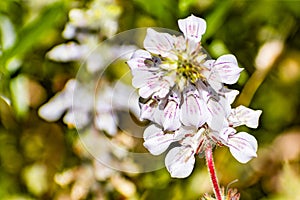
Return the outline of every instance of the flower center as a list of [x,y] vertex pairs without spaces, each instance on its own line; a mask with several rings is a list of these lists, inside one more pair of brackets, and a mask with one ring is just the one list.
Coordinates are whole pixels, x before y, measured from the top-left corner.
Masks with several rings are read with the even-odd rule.
[[197,66],[186,60],[180,60],[178,61],[177,74],[180,76],[184,78],[192,83],[196,83],[196,81],[203,77],[201,73],[202,68],[199,66]]

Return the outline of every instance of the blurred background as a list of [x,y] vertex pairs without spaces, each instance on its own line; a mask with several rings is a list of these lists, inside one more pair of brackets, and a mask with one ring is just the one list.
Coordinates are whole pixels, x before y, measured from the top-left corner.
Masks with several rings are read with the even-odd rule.
[[[204,159],[197,159],[195,168],[191,176],[185,179],[172,179],[165,169],[139,174],[114,171],[103,166],[87,153],[80,143],[79,136],[71,119],[64,117],[71,108],[65,103],[66,99],[58,100],[67,90],[66,83],[75,78],[86,50],[120,32],[139,27],[162,27],[178,31],[177,20],[193,14],[207,20],[207,30],[201,42],[212,58],[228,53],[234,54],[244,69],[238,83],[230,87],[241,92],[233,106],[242,104],[263,111],[258,129],[253,130],[242,128],[256,137],[259,145],[257,158],[246,164],[238,163],[230,154],[227,148],[216,148],[214,154],[216,167],[221,186],[237,188],[241,194],[241,200],[259,199],[270,200],[300,199],[300,31],[300,1],[244,0],[150,0],[81,0],[5,0],[0,2],[0,187],[0,200],[51,199],[65,200],[72,199],[168,199],[172,200],[189,199],[200,199],[203,194],[212,191]],[[131,151],[138,149],[146,152],[142,145],[143,140],[134,140],[120,130],[105,128],[97,127],[119,144]],[[106,84],[121,77],[130,69],[121,61],[105,73]],[[98,141],[94,145],[101,146],[101,133],[92,128],[85,130],[87,140]],[[89,65],[91,71],[99,70],[97,56]],[[48,107],[43,113],[40,108],[46,103]],[[123,165],[132,166],[126,161]],[[239,181],[230,185],[235,179]]]

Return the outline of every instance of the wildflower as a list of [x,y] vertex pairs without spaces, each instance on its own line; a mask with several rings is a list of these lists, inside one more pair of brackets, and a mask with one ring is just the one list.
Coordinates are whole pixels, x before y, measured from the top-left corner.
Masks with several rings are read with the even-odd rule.
[[[39,109],[39,115],[44,119],[51,122],[60,119],[63,114],[65,113],[63,120],[70,128],[74,128],[81,129],[87,126],[91,123],[93,123],[97,129],[105,131],[111,135],[115,135],[117,131],[118,120],[116,112],[121,110],[130,111],[137,113],[138,108],[136,108],[138,104],[137,101],[139,97],[132,95],[132,88],[121,83],[120,83],[114,88],[108,84],[104,84],[96,90],[92,84],[86,84],[74,79],[70,79],[67,83],[64,89],[53,97]],[[131,102],[129,105],[128,96],[132,96],[129,100]],[[124,102],[122,104],[118,101]]]
[[[141,107],[141,115],[142,119],[147,119],[162,125],[164,129],[174,131],[179,127],[178,123],[179,119],[185,125],[196,125],[199,127],[210,120],[216,118],[216,114],[220,118],[221,124],[225,122],[226,112],[223,108],[230,107],[230,103],[220,95],[223,87],[222,83],[231,84],[236,82],[242,69],[238,67],[236,59],[233,55],[225,55],[215,60],[208,59],[208,56],[199,42],[206,28],[205,21],[192,15],[186,19],[177,21],[184,36],[175,37],[167,33],[159,33],[149,28],[144,43],[145,50],[140,50],[136,51],[131,59],[127,62],[131,70],[133,77],[132,83],[134,87],[139,88],[139,95],[143,98],[147,100]],[[175,124],[170,127],[169,124]]]
[[202,46],[200,41],[206,29],[206,21],[192,15],[184,19],[178,20],[178,25],[184,36],[173,36],[167,33],[160,33],[148,28],[144,43],[145,50],[137,50],[128,62],[133,77],[132,82],[133,86],[139,89],[141,111],[139,116],[143,120],[149,120],[153,123],[144,131],[144,145],[152,154],[157,155],[167,150],[174,142],[165,159],[165,164],[172,177],[183,178],[189,176],[193,169],[195,159],[194,155],[202,155],[207,145],[228,146],[233,156],[240,162],[244,163],[256,156],[257,142],[254,137],[244,132],[237,133],[234,127],[244,125],[256,129],[261,111],[254,111],[248,108],[241,106],[235,109],[230,107],[239,91],[229,89],[223,85],[236,83],[243,69],[239,68],[235,56],[230,54],[221,56],[215,60],[211,59]]

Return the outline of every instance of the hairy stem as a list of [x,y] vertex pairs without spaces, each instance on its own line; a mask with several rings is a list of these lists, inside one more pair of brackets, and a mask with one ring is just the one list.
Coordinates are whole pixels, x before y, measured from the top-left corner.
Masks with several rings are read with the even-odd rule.
[[210,176],[213,187],[214,193],[217,200],[222,200],[221,191],[218,182],[214,165],[212,150],[212,148],[211,144],[207,144],[205,151],[206,162],[207,166]]

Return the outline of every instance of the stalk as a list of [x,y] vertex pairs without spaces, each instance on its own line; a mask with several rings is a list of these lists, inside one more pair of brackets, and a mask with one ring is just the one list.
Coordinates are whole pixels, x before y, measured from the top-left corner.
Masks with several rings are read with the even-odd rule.
[[206,162],[207,166],[210,176],[211,181],[213,186],[214,193],[217,200],[222,200],[221,190],[220,189],[216,173],[214,165],[212,150],[212,148],[211,144],[208,143],[206,146],[205,151]]

